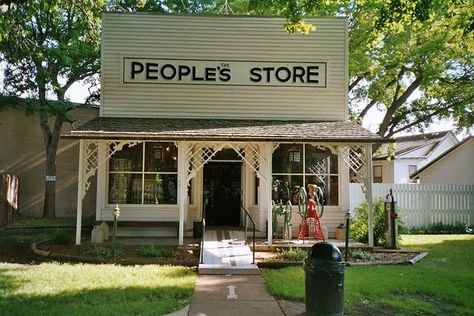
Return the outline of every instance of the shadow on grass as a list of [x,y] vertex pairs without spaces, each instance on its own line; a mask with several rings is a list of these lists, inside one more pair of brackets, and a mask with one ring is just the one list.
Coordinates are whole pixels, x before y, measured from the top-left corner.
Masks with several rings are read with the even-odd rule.
[[10,273],[11,272],[15,270],[22,269],[28,269],[20,266],[14,268],[8,267],[4,267],[0,266],[0,300],[7,292],[11,292],[21,287],[24,283],[19,279]]
[[[9,296],[0,296],[0,308],[2,315],[165,315],[181,308],[189,303],[193,292],[193,288],[187,288],[167,286],[151,288],[143,287],[109,288],[77,291],[70,293],[66,292],[52,295],[40,295],[34,296],[21,294]],[[15,286],[10,280],[9,282],[11,287]]]

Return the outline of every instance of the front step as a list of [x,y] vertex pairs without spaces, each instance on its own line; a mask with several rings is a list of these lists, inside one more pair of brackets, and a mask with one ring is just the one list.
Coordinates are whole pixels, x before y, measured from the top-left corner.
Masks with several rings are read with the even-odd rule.
[[253,255],[250,249],[245,243],[243,232],[230,230],[224,230],[217,229],[213,230],[206,230],[204,241],[203,258],[203,263],[199,265],[199,274],[218,274],[222,275],[233,274],[260,274],[259,270],[256,264],[252,264],[252,259]]
[[204,264],[200,264],[199,267],[199,274],[202,275],[259,275],[260,271],[257,266],[250,268],[227,268],[229,267],[223,268],[219,268],[208,266]]

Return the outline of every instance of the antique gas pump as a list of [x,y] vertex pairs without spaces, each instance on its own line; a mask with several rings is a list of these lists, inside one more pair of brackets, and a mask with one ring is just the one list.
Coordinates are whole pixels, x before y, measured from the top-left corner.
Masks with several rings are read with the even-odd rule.
[[398,225],[397,221],[398,215],[396,212],[396,203],[394,200],[392,189],[391,188],[386,196],[384,204],[385,218],[385,248],[396,249],[398,248],[397,244],[398,230]]
[[[290,198],[290,192],[288,182],[283,182],[279,180],[275,180],[272,186],[272,220],[273,236],[276,238],[282,237],[286,239],[291,238],[290,226],[292,214],[292,206]],[[279,217],[283,217],[283,230],[280,234],[279,229]]]
[[320,218],[323,214],[324,208],[323,193],[321,188],[314,184],[308,184],[308,197],[306,203],[306,208],[304,217],[302,218],[302,222],[300,226],[300,230],[298,235],[298,239],[304,239],[306,236],[315,238],[317,240],[325,240],[323,232],[320,223]]

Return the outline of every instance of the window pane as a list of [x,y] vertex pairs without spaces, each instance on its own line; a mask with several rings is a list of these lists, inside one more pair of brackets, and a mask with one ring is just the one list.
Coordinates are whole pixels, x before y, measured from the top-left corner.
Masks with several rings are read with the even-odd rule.
[[113,173],[112,172],[109,176],[109,198],[108,200],[109,204],[141,204],[142,178],[141,174]]
[[272,169],[273,173],[303,173],[303,161],[302,144],[281,144],[275,151],[273,154],[272,162]]
[[289,192],[272,192],[272,199],[278,202],[279,202],[281,199],[283,203],[286,203],[286,199],[290,199],[292,194],[295,190],[294,189],[295,186],[300,186],[301,188],[303,181],[303,176],[295,175],[273,175],[273,179],[272,177],[273,182],[271,183],[275,184],[277,180],[281,183],[282,187],[284,187],[286,182],[288,185]]
[[109,168],[110,171],[142,171],[143,149],[143,143],[130,147],[129,145],[125,145],[121,151],[117,151],[110,159]]
[[145,176],[144,199],[144,204],[177,204],[177,185],[176,187],[177,179],[177,175],[173,174],[152,174],[154,175],[147,174]]
[[[305,147],[305,163],[306,173],[317,174],[324,174],[333,173],[338,174],[338,162],[337,155],[332,154],[329,149],[323,149],[312,146],[307,144]],[[329,158],[329,168],[328,165],[328,156]]]
[[382,166],[373,166],[373,182],[376,183],[382,183]]
[[325,201],[325,205],[338,205],[338,176],[324,176],[320,177],[312,176],[306,176],[305,181],[305,188],[308,192],[308,184],[315,184],[320,187],[323,191]]
[[173,143],[153,142],[147,142],[145,148],[145,172],[177,172],[177,147]]

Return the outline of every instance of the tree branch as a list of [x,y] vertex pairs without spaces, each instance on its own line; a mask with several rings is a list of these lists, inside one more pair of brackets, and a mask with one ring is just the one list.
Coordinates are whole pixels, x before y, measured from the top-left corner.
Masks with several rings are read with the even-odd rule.
[[393,101],[391,105],[387,110],[382,122],[379,127],[378,135],[384,137],[390,125],[390,121],[395,113],[407,100],[413,93],[421,84],[422,80],[422,76],[420,75],[412,82],[401,96],[397,99]]
[[358,116],[358,118],[363,119],[367,113],[377,102],[376,100],[371,100],[360,113]]
[[353,82],[349,84],[348,89],[349,92],[362,80],[365,78],[366,74],[362,75],[361,75],[356,78]]

